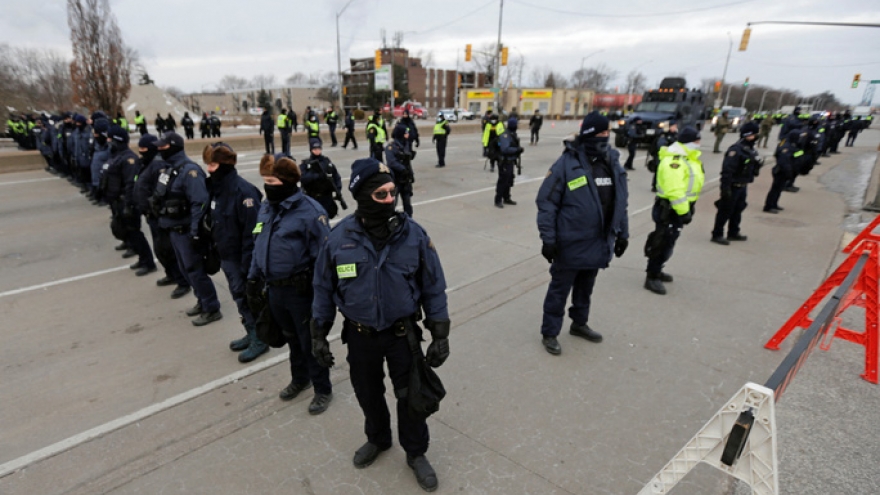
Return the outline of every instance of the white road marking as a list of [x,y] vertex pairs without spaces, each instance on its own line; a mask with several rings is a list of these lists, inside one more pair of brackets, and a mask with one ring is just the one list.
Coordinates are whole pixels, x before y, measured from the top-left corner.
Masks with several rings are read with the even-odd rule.
[[49,177],[45,178],[33,179],[16,181],[6,182],[0,182],[0,186],[16,185],[23,184],[39,182],[54,180],[59,180],[59,177]]

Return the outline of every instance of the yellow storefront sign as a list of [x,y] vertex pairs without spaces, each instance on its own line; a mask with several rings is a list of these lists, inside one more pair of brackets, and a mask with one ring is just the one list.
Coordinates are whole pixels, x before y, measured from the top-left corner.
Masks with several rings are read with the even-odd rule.
[[527,98],[532,99],[552,99],[553,90],[522,90],[522,98],[525,99]]
[[467,99],[494,99],[494,93],[490,91],[467,91]]

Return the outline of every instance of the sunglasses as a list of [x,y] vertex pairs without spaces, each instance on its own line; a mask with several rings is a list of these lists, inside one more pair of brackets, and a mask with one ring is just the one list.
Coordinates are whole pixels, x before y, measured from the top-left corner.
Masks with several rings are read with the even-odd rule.
[[389,195],[392,197],[396,197],[398,193],[396,186],[389,191],[385,190],[378,190],[373,192],[371,196],[374,200],[380,201],[385,200]]

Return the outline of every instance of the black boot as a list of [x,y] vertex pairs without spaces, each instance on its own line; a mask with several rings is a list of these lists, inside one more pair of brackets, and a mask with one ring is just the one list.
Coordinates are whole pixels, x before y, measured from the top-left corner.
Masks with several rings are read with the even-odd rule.
[[353,459],[353,463],[356,468],[361,469],[368,467],[374,462],[381,452],[387,450],[392,446],[379,446],[369,442],[367,442],[356,451]]
[[245,325],[246,334],[244,337],[231,341],[229,345],[230,350],[237,352],[243,351],[249,347],[252,333],[254,333],[253,326]]
[[252,361],[261,355],[269,351],[269,346],[263,342],[252,332],[250,339],[248,348],[239,354],[238,358],[239,362],[244,363]]
[[418,483],[421,488],[426,491],[431,492],[436,490],[438,486],[438,482],[436,474],[434,470],[424,455],[414,457],[407,454],[407,464],[413,470]]
[[574,336],[580,337],[592,342],[596,343],[600,343],[603,339],[602,335],[596,332],[589,327],[586,323],[582,325],[578,325],[573,322],[570,328],[570,334]]
[[648,274],[644,286],[645,288],[650,291],[660,295],[665,295],[667,292],[663,283],[657,275]]

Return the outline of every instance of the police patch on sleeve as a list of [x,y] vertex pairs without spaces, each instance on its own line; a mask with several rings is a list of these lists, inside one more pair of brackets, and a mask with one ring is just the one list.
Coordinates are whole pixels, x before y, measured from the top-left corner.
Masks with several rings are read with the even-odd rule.
[[129,158],[128,161],[128,163],[133,165],[135,163],[135,159],[133,158]]
[[389,146],[385,149],[390,150],[394,149],[393,148],[393,146],[391,145],[387,145]]
[[198,176],[197,172],[195,170],[191,170],[188,174],[193,178],[197,178]]
[[380,162],[379,169],[379,173],[381,173],[390,174],[390,170],[386,164]]
[[243,201],[243,205],[248,208],[250,208],[254,206],[254,200],[251,198],[245,198]]
[[729,152],[728,155],[730,157],[736,156],[737,152],[734,150],[733,150]]
[[325,215],[320,215],[317,219],[318,221],[326,226],[329,226],[327,216]]

